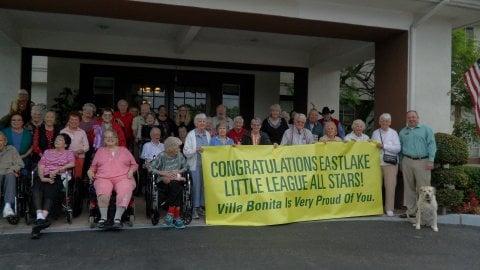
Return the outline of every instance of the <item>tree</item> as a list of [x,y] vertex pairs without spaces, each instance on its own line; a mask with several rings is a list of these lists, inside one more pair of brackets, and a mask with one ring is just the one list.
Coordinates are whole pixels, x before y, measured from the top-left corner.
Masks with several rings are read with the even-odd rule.
[[455,123],[459,123],[461,120],[462,107],[471,110],[471,102],[469,93],[464,84],[463,76],[464,74],[476,60],[480,58],[480,50],[475,40],[467,35],[465,27],[452,32],[452,57],[451,86],[451,103],[454,108]]
[[367,62],[348,67],[342,70],[340,77],[340,105],[355,108],[355,117],[365,120],[367,127],[367,132],[373,128],[373,118],[368,118],[372,113],[374,106],[375,84],[375,61],[365,61]]

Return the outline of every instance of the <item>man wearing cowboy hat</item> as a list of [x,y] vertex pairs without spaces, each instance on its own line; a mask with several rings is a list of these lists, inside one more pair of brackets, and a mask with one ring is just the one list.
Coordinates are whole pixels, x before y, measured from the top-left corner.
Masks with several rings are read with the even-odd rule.
[[337,127],[338,135],[339,137],[343,139],[345,136],[345,132],[343,127],[339,120],[336,119],[332,117],[332,115],[335,111],[336,110],[331,110],[327,107],[323,107],[321,114],[322,115],[322,119],[319,120],[320,123],[322,127],[322,131],[325,124],[326,122],[330,122],[330,121],[334,122]]

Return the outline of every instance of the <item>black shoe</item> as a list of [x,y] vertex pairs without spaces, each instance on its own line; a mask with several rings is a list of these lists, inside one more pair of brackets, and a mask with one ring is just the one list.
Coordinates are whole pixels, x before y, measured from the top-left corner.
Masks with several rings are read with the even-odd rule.
[[97,223],[97,228],[102,229],[104,229],[106,225],[106,220],[104,219],[100,219]]
[[32,230],[31,235],[31,239],[35,239],[35,240],[40,238],[40,231],[39,229],[34,227]]
[[410,215],[406,213],[403,214],[398,217],[403,218],[414,218],[417,216],[413,215]]
[[123,224],[120,219],[115,219],[113,225],[112,224],[112,229],[121,229],[123,228]]
[[49,227],[51,224],[52,223],[48,220],[44,219],[38,219],[35,222],[35,226],[33,227],[39,230],[45,229]]

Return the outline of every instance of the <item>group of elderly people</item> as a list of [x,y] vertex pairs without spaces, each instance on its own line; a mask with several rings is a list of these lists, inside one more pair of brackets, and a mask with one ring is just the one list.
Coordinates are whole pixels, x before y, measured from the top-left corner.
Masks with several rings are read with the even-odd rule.
[[[402,137],[390,127],[392,119],[388,113],[382,114],[379,119],[380,128],[373,132],[371,139],[365,133],[365,123],[360,119],[353,121],[351,133],[346,134],[341,122],[332,116],[334,111],[325,106],[320,113],[315,109],[309,110],[308,117],[301,113],[292,113],[291,122],[278,104],[272,105],[268,117],[263,120],[256,117],[250,120],[250,129],[245,129],[243,117],[228,118],[225,105],[219,105],[213,118],[201,113],[192,118],[187,105],[180,106],[174,119],[169,118],[166,106],[159,106],[157,115],[153,113],[148,103],[142,103],[139,110],[129,106],[126,100],[120,100],[117,105],[118,111],[103,109],[97,118],[95,104],[88,103],[83,106],[81,113],[71,112],[65,127],[59,127],[56,122],[56,114],[52,111],[45,112],[45,106],[36,105],[31,108],[31,114],[27,123],[23,112],[12,111],[9,115],[10,124],[0,132],[0,177],[5,183],[3,217],[13,216],[16,177],[38,165],[38,181],[34,182],[33,199],[38,216],[31,236],[37,239],[41,230],[49,225],[47,217],[60,191],[60,175],[73,168],[75,178],[80,179],[86,174],[93,182],[98,198],[100,213],[99,227],[104,227],[107,220],[108,205],[113,191],[117,193],[114,227],[121,228],[121,217],[128,205],[136,185],[134,174],[138,168],[137,162],[142,161],[143,167],[159,175],[159,180],[168,187],[166,225],[184,229],[179,213],[184,178],[180,175],[188,168],[192,172],[193,198],[193,219],[205,214],[201,155],[205,146],[244,145],[296,145],[320,142],[355,141],[375,140],[381,151],[381,161],[385,190],[385,213],[393,217],[395,190],[398,168],[399,154],[402,150]],[[411,158],[414,168],[403,168],[413,180],[407,183],[406,200],[409,215],[413,215],[416,182],[429,183],[429,178],[422,181],[416,180],[422,172],[414,161],[428,159],[428,169],[435,153],[434,138],[432,147],[431,129],[418,123],[418,113],[412,111],[406,116],[412,119],[403,134],[405,143],[411,144],[420,140],[426,146],[419,152],[409,145],[403,155]],[[419,127],[428,131],[427,138],[415,130]]]

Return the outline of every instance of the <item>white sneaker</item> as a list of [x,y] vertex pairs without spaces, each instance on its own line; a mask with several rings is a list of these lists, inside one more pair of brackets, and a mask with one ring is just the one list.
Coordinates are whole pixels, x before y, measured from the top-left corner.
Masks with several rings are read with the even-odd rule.
[[13,210],[9,205],[5,205],[5,206],[3,210],[3,217],[5,218],[10,216],[14,216],[15,214]]
[[393,211],[386,211],[387,216],[391,217],[395,216],[394,215]]
[[199,219],[199,214],[198,216],[197,208],[194,208],[192,211],[192,218],[195,219]]

